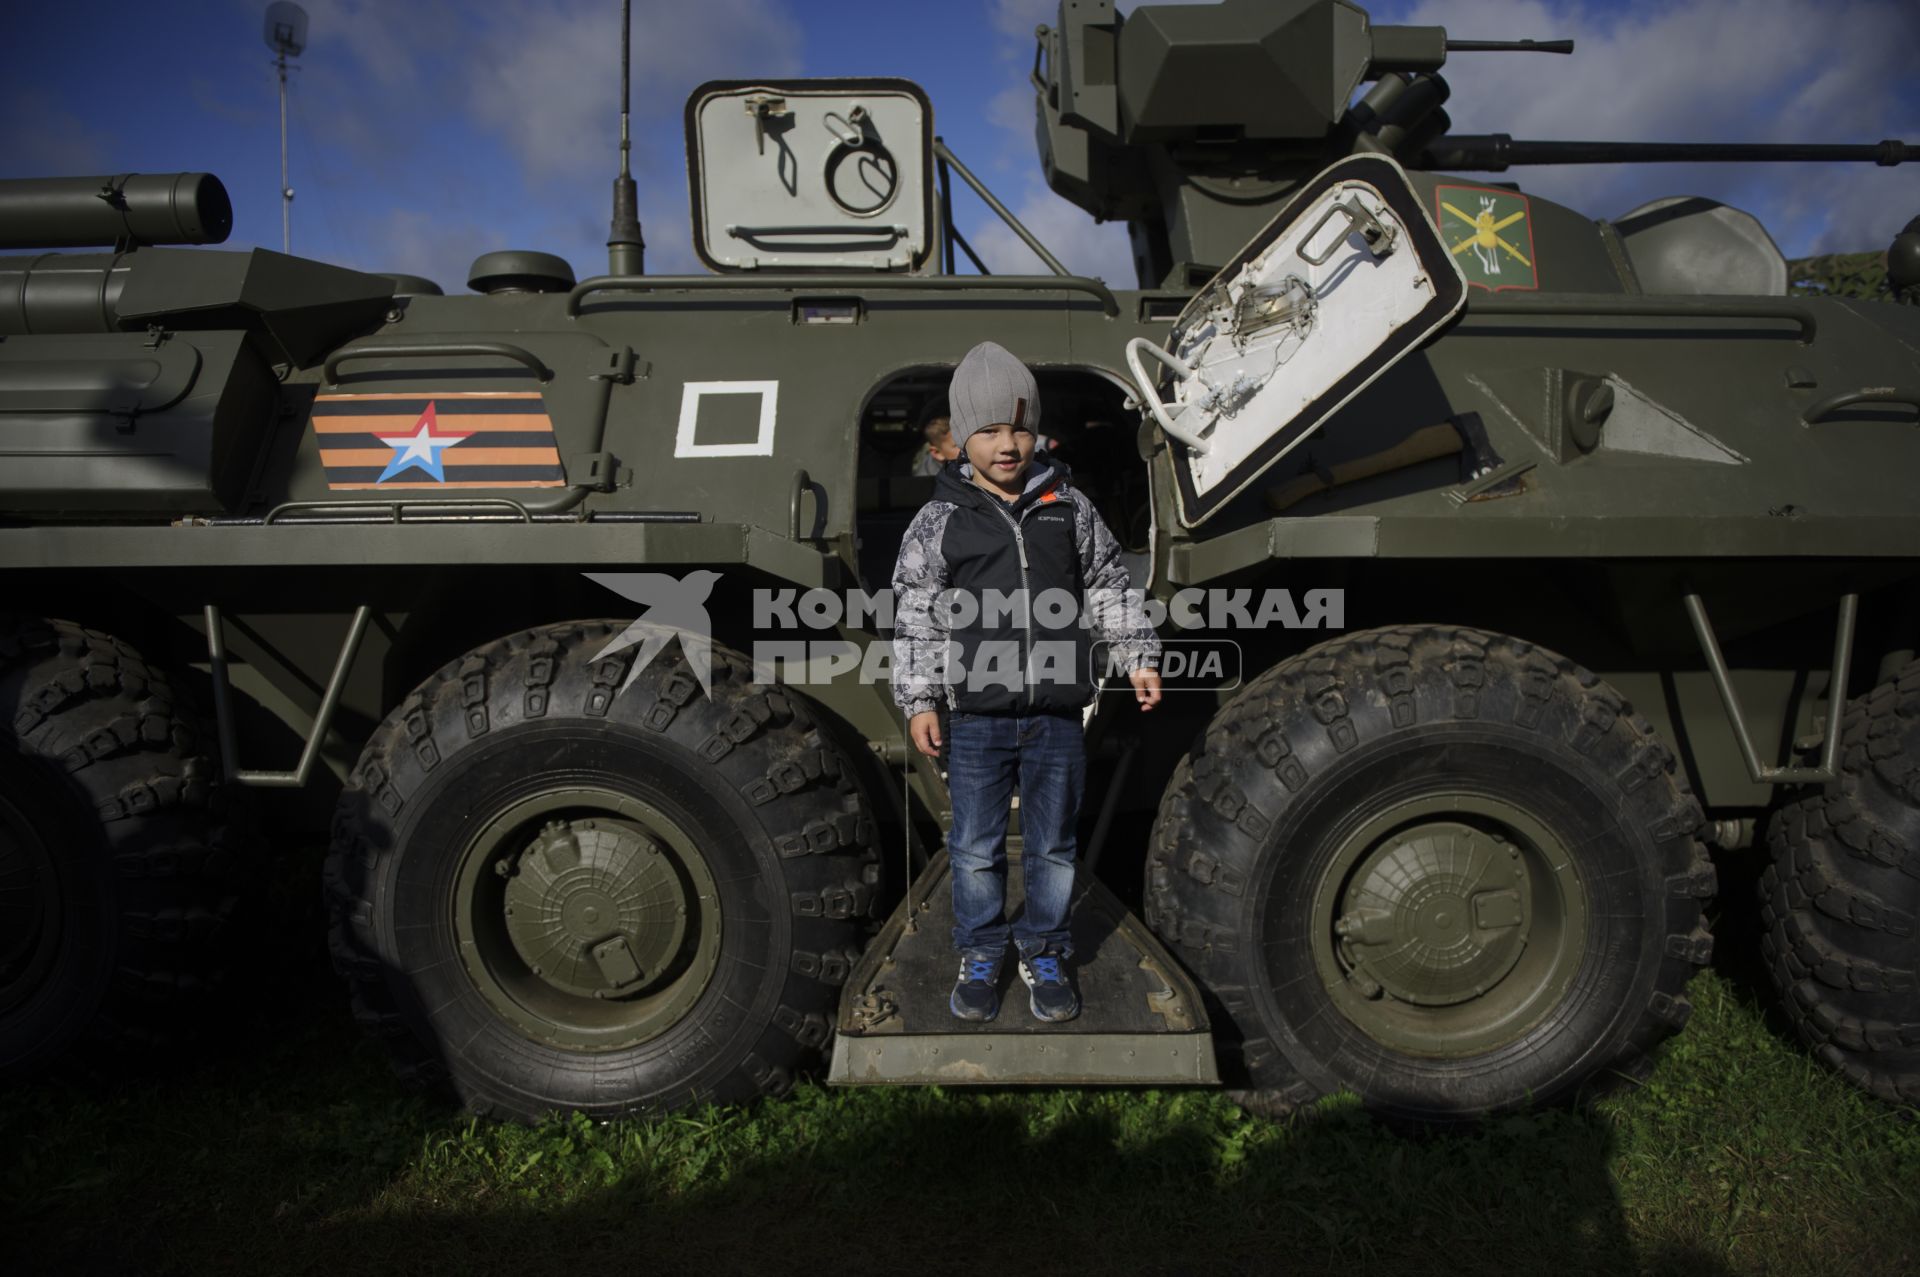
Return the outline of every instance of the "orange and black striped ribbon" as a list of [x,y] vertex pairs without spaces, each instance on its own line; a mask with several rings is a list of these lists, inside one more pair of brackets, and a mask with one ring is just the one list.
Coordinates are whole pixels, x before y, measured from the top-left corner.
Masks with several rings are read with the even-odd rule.
[[[328,486],[332,490],[536,488],[565,486],[565,477],[551,421],[539,392],[464,392],[441,394],[334,394],[315,397],[312,421]],[[423,440],[408,453],[409,441]]]

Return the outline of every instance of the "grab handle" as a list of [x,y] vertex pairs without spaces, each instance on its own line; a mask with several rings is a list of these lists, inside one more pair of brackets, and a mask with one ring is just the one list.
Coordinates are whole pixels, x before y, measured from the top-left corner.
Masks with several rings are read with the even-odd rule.
[[1204,455],[1209,451],[1209,444],[1197,435],[1175,424],[1158,394],[1154,379],[1149,378],[1141,360],[1141,355],[1150,355],[1175,373],[1179,381],[1192,380],[1198,373],[1181,359],[1145,338],[1134,338],[1126,345],[1126,359],[1136,385],[1141,403],[1147,407],[1161,428],[1167,435],[1184,443],[1196,453]]
[[1810,406],[1803,414],[1803,424],[1811,426],[1822,422],[1839,410],[1861,404],[1885,404],[1911,407],[1920,412],[1920,387],[1885,386],[1859,389],[1832,395]]
[[323,376],[327,384],[338,384],[338,366],[349,359],[374,358],[405,359],[434,358],[495,357],[514,361],[531,369],[542,383],[551,379],[553,374],[533,353],[517,345],[489,341],[475,342],[423,344],[370,344],[346,347],[331,354],[324,363]]

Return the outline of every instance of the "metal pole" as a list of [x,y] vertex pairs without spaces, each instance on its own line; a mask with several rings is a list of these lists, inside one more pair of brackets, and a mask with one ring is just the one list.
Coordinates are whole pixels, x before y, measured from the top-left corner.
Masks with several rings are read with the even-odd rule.
[[276,62],[279,86],[280,169],[282,204],[283,239],[283,252],[290,254],[290,206],[293,193],[288,183],[287,110],[287,68],[285,51],[281,50]]
[[936,164],[940,202],[943,273],[954,274],[955,263],[954,248],[954,233],[951,192],[951,182],[946,162],[943,158],[936,158]]
[[933,155],[959,176],[1045,265],[1055,276],[1069,276],[1070,272],[1038,239],[952,152],[939,136],[933,140]]

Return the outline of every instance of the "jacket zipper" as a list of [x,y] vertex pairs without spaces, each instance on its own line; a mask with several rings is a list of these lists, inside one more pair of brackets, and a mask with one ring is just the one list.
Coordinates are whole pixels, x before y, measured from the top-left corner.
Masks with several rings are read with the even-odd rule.
[[1017,520],[1007,512],[1005,503],[993,498],[997,507],[1012,529],[1015,538],[1019,564],[1023,607],[1023,627],[1026,639],[1023,648],[1022,682],[1028,711],[1032,710],[1032,685],[1031,680],[1032,638],[1031,610],[1033,602],[1028,581],[1029,563],[1025,547],[1022,525],[1026,514],[1033,508],[1030,504]]

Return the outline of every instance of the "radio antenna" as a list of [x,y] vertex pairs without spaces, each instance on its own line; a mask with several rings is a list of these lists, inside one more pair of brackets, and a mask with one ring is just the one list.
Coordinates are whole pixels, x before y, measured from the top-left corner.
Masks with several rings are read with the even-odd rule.
[[608,243],[610,274],[617,276],[644,274],[644,243],[637,213],[637,189],[630,170],[630,35],[631,0],[623,0],[622,11],[621,72],[621,112],[620,169],[613,188],[613,212]]
[[264,33],[265,43],[276,52],[275,66],[278,73],[279,96],[280,184],[283,232],[283,252],[291,253],[290,226],[290,209],[294,194],[288,179],[287,113],[288,58],[300,56],[306,44],[308,17],[303,7],[288,0],[277,0],[266,9]]

